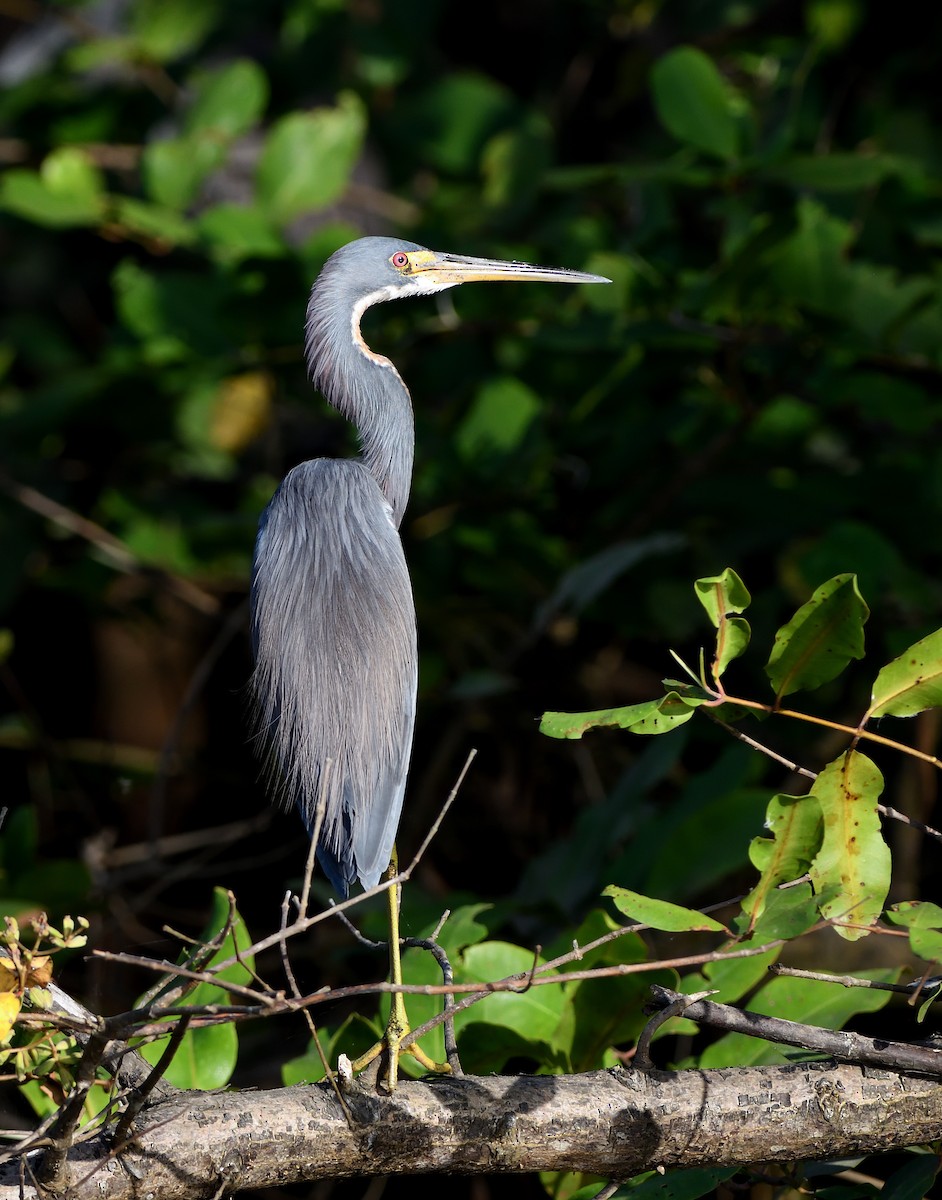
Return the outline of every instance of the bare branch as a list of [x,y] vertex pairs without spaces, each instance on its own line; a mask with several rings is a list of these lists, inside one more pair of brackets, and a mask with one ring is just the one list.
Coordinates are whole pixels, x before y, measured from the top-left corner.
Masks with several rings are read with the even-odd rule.
[[[942,1079],[942,1049],[872,1038],[846,1031],[834,1031],[741,1010],[704,999],[684,1009],[685,1017],[699,1023],[799,1048],[812,1053],[825,1054],[846,1062],[898,1071],[913,1071]],[[653,1005],[659,1007],[673,1003],[680,995],[658,985],[652,985]]]

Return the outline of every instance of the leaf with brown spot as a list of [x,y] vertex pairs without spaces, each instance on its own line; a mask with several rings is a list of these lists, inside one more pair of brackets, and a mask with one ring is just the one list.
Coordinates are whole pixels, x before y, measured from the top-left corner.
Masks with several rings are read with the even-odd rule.
[[864,653],[863,627],[869,615],[869,609],[859,592],[855,574],[841,574],[821,585],[812,596],[776,634],[773,649],[765,669],[778,699],[798,690],[815,688],[835,678],[847,665],[850,660],[862,658]]
[[937,630],[914,644],[880,671],[873,685],[871,704],[865,720],[871,717],[893,716],[902,717],[915,715],[929,708],[942,706],[942,630]]
[[883,778],[877,767],[864,754],[851,750],[827,766],[817,777],[811,793],[820,805],[824,824],[822,844],[810,867],[810,875],[822,917],[847,924],[835,924],[836,933],[852,942],[864,936],[882,912],[890,883],[891,854],[883,838],[877,803],[883,788]]

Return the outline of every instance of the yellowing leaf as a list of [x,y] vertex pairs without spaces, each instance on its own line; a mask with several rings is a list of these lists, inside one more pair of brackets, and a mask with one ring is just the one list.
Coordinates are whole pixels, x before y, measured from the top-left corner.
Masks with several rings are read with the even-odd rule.
[[21,986],[21,981],[20,974],[11,959],[7,956],[0,956],[0,993],[4,993],[19,989]]
[[52,977],[52,960],[50,956],[38,955],[32,958],[26,978],[26,987],[32,987],[36,986],[42,987],[49,983]]
[[9,1037],[12,1030],[14,1021],[20,1010],[21,1000],[11,992],[5,991],[0,993],[0,1042],[6,1041]]
[[853,941],[865,936],[882,911],[890,883],[891,861],[890,851],[883,838],[877,802],[883,787],[883,778],[876,766],[865,756],[850,750],[820,772],[811,793],[820,802],[824,823],[823,842],[809,870],[822,916],[840,923],[835,925],[836,932],[845,939]]
[[222,380],[214,400],[210,424],[209,439],[214,448],[236,454],[253,441],[268,426],[274,389],[273,378],[267,371],[251,371]]

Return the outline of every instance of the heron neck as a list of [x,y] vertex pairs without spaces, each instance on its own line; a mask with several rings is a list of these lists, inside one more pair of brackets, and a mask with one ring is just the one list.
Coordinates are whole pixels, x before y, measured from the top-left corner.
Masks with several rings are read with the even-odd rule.
[[390,360],[368,349],[360,331],[360,319],[368,306],[390,297],[377,293],[355,302],[335,294],[322,283],[323,275],[315,284],[308,307],[306,346],[310,378],[326,399],[356,427],[360,441],[362,462],[369,469],[390,505],[397,528],[401,522],[409,499],[414,457],[414,418],[409,391]]

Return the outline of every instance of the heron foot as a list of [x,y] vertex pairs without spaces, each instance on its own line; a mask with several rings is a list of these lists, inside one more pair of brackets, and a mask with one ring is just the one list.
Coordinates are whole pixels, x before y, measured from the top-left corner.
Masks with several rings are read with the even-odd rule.
[[414,1041],[402,1045],[411,1033],[401,992],[393,995],[390,1015],[383,1038],[351,1063],[352,1071],[357,1074],[371,1064],[377,1057],[381,1057],[378,1082],[390,1094],[397,1087],[399,1072],[399,1060],[403,1055],[412,1057],[425,1071],[449,1075],[452,1069],[449,1063],[437,1063]]

